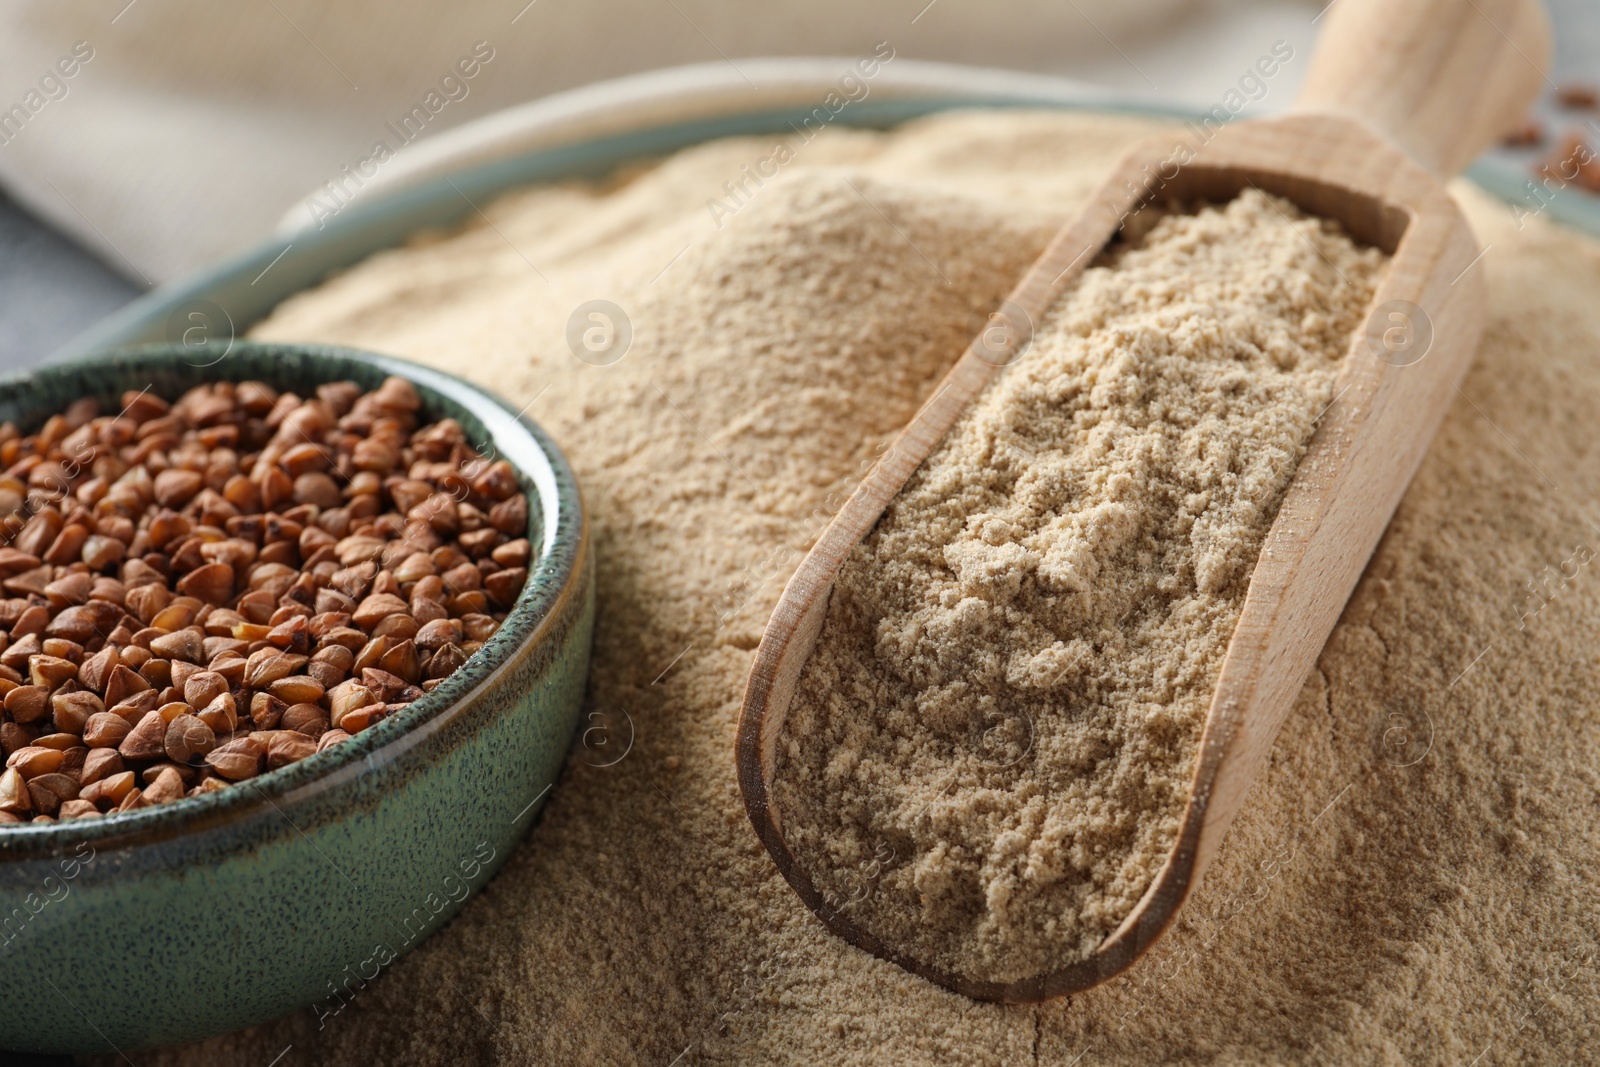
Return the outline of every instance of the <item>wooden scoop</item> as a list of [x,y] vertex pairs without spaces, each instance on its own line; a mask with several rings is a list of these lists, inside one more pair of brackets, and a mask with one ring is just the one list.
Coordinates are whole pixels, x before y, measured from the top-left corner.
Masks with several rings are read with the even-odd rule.
[[[737,739],[739,778],[749,818],[780,870],[808,906],[841,938],[952,990],[987,1001],[1028,1002],[1083,990],[1128,968],[1167,929],[1214,855],[1456,391],[1480,338],[1483,295],[1478,243],[1441,183],[1523,118],[1542,81],[1550,47],[1548,23],[1536,0],[1333,0],[1302,92],[1290,114],[1223,127],[1220,122],[1140,144],[1111,172],[1083,212],[1062,230],[830,524],[792,577],[765,631],[747,685]],[[771,791],[776,748],[796,683],[822,626],[835,573],[893,497],[993,376],[1026,349],[1034,324],[1114,234],[1124,216],[1144,203],[1173,199],[1224,202],[1250,186],[1283,196],[1391,255],[1364,332],[1352,338],[1336,388],[1263,545],[1210,706],[1176,843],[1152,885],[1124,921],[1089,957],[1025,980],[1002,984],[945,973],[899,954],[828,905],[786,845]]]

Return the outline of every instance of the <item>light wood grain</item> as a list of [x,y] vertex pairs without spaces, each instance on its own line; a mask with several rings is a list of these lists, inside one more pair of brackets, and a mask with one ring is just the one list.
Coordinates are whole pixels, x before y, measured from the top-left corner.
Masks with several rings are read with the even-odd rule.
[[[1439,181],[1465,164],[1522,115],[1541,83],[1549,49],[1548,27],[1535,0],[1334,0],[1301,100],[1290,115],[1140,144],[1109,174],[1083,212],[1060,232],[1010,296],[1007,321],[977,339],[848,500],[791,578],[763,636],[746,688],[737,741],[740,786],[755,830],[789,883],[830,929],[851,942],[957,992],[985,1000],[1032,1001],[1082,990],[1125,969],[1167,929],[1199,879],[1264,765],[1281,726],[1447,409],[1478,344],[1483,293],[1476,241]],[[1370,329],[1351,339],[1333,402],[1321,419],[1265,542],[1210,705],[1177,842],[1153,884],[1126,920],[1089,957],[1027,980],[1004,984],[972,980],[900,955],[828,905],[788,848],[770,791],[776,748],[795,686],[820,630],[837,570],[917,467],[1028,337],[1029,330],[1107,242],[1129,211],[1156,199],[1224,201],[1250,186],[1283,196],[1312,213],[1338,220],[1355,237],[1393,255],[1373,301]],[[1411,327],[1431,329],[1431,344],[1420,360],[1373,342],[1390,326],[1389,306],[1403,308]]]

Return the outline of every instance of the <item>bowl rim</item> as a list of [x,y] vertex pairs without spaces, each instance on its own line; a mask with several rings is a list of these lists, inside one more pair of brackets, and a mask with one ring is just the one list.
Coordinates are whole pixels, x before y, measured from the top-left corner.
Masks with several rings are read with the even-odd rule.
[[[588,559],[587,515],[577,479],[563,453],[543,429],[499,397],[452,374],[392,356],[336,345],[235,341],[228,352],[266,359],[289,354],[352,360],[410,380],[427,398],[430,393],[461,406],[483,424],[485,440],[473,443],[511,461],[529,501],[539,510],[541,544],[523,589],[499,628],[465,665],[407,708],[345,741],[296,762],[214,792],[123,813],[0,827],[0,862],[53,859],[86,841],[101,847],[129,848],[237,823],[272,809],[298,831],[291,812],[397,759],[465,714],[479,694],[494,686],[526,649],[549,637],[568,614]],[[83,374],[111,364],[153,363],[186,374],[180,367],[200,373],[197,383],[218,380],[181,345],[156,344],[124,347],[70,362],[44,364],[0,378],[0,394],[36,388],[50,379]],[[270,375],[229,374],[228,379],[252,377],[270,382]]]

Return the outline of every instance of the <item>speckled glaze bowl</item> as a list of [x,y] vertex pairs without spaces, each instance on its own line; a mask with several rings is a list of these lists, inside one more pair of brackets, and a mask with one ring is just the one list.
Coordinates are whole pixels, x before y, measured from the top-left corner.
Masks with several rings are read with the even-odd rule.
[[454,417],[481,451],[507,459],[517,469],[529,502],[530,539],[536,551],[526,588],[491,641],[433,692],[352,739],[297,763],[218,792],[114,816],[9,827],[0,832],[0,1049],[63,1052],[120,1051],[228,1032],[309,1005],[324,1019],[353,1001],[386,966],[448,920],[494,874],[533,822],[565,759],[584,689],[594,612],[593,578],[582,504],[572,472],[553,442],[500,401],[449,375],[399,360],[341,348],[234,342],[224,356],[169,346],[129,349],[0,381],[0,417],[31,428],[75,398],[91,394],[116,409],[121,392],[146,388],[170,399],[200,381],[259,379],[303,393],[326,381],[351,379],[370,389],[393,373],[415,383],[427,418]]

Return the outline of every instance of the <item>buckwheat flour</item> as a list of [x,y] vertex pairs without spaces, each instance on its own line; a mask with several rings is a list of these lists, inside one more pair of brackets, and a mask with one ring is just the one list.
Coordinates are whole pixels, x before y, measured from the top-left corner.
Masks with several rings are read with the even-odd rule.
[[1250,188],[1227,206],[1165,216],[1138,241],[1114,246],[1055,306],[1020,361],[1003,370],[917,471],[839,572],[817,644],[801,673],[779,744],[773,792],[788,844],[830,906],[895,950],[951,974],[1004,983],[1051,973],[1089,954],[1132,911],[1173,847],[1209,701],[1258,553],[1371,298],[1384,257],[1283,201]]
[[[563,444],[583,481],[598,550],[599,618],[584,730],[536,826],[492,883],[441,932],[387,968],[322,1028],[311,1011],[191,1047],[129,1056],[150,1064],[646,1064],[1253,1064],[1585,1062],[1600,1041],[1596,923],[1600,908],[1599,577],[1574,549],[1600,544],[1600,440],[1592,430],[1600,392],[1600,244],[1509,213],[1464,185],[1459,192],[1490,251],[1477,265],[1490,295],[1485,346],[1202,886],[1164,940],[1126,975],[1071,999],[1028,1008],[978,1004],[939,989],[829,936],[779,877],[741,810],[732,745],[742,688],[761,629],[788,574],[831,509],[967,343],[973,311],[1002,296],[1132,139],[1168,128],[1124,117],[986,112],[939,116],[889,134],[825,131],[717,230],[704,202],[774,147],[766,138],[703,145],[612,187],[531,189],[483,205],[489,220],[380,254],[277,309],[256,336],[362,344],[465,374],[528,409]],[[563,338],[573,308],[596,297],[616,301],[633,321],[632,348],[609,367],[576,360]]]

